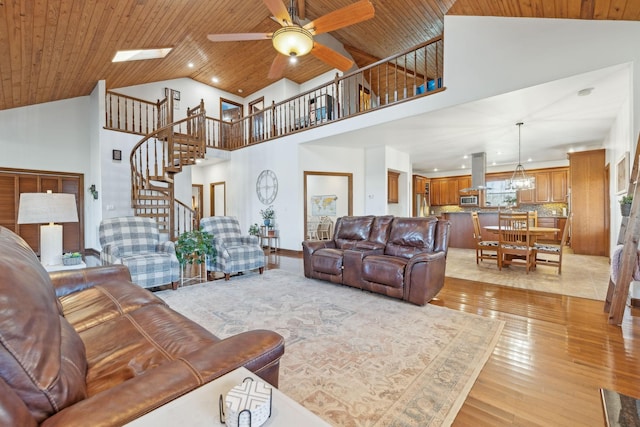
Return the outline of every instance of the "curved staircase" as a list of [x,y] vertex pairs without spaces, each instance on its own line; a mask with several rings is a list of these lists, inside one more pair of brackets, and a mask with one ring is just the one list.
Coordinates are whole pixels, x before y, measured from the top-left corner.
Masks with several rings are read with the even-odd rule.
[[[205,113],[203,100],[199,106],[187,111],[187,118],[160,126],[137,143],[132,150],[130,158],[132,175],[131,200],[135,215],[153,218],[157,221],[161,232],[168,233],[169,239],[175,239],[183,232],[193,229],[197,221],[195,213],[189,206],[175,199],[174,178],[186,166],[194,165],[197,159],[203,159],[206,153],[205,138]],[[159,114],[166,121],[171,120],[173,107],[169,101],[165,110],[169,114]]]

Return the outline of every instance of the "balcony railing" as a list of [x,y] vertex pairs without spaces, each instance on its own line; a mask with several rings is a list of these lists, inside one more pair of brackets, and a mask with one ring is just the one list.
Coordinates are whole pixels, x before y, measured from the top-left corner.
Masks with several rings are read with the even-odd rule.
[[[404,52],[382,60],[342,76],[336,75],[334,80],[281,102],[275,103],[261,111],[249,115],[235,122],[228,122],[207,116],[205,126],[206,146],[226,150],[233,150],[341,120],[444,90],[443,81],[443,38],[439,36]],[[172,112],[171,105],[164,105],[165,100],[152,103],[112,92],[107,92],[107,128],[134,133],[147,134],[168,123],[165,111]]]

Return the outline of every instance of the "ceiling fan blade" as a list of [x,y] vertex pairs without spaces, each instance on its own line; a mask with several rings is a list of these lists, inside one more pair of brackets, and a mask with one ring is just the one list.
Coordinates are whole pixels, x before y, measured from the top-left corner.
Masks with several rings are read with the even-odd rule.
[[229,33],[225,34],[210,34],[206,37],[211,41],[215,42],[234,41],[243,41],[256,40],[271,39],[272,33]]
[[314,46],[310,53],[317,58],[323,61],[333,67],[338,69],[343,72],[349,70],[353,65],[353,61],[334,50],[326,46],[314,41]]
[[334,11],[320,17],[303,26],[314,34],[319,34],[329,32],[335,30],[357,23],[373,18],[375,14],[375,8],[369,0],[361,0],[356,3]]
[[283,74],[289,60],[289,58],[281,54],[277,54],[272,63],[268,76],[269,79],[279,79]]
[[282,0],[263,0],[264,3],[275,18],[276,17],[279,23],[284,26],[287,25],[291,25],[292,19],[286,6],[282,2]]

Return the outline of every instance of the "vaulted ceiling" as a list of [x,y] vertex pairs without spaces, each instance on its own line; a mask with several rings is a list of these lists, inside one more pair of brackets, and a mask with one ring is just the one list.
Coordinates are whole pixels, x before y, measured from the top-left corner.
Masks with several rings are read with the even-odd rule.
[[[108,0],[0,0],[0,110],[56,100],[88,95],[99,80],[105,80],[108,88],[114,88],[185,77],[231,92],[247,96],[271,83],[267,76],[275,52],[269,40],[214,43],[207,39],[208,33],[251,32],[272,32],[279,28],[262,0]],[[361,66],[402,51],[443,33],[443,18],[445,14],[465,15],[592,19],[640,20],[640,1],[633,0],[372,0],[377,13],[371,20],[331,32]],[[297,64],[288,66],[283,76],[300,84],[331,69],[312,55],[306,55]],[[356,0],[297,0],[300,18],[312,20],[352,3]],[[172,47],[172,52],[164,59],[117,63],[110,62],[117,50]],[[219,83],[212,83],[212,77],[218,78]]]

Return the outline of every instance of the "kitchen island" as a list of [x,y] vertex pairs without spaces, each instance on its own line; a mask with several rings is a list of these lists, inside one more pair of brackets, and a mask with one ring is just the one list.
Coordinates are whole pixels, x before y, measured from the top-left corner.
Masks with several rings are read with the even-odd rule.
[[[451,212],[441,213],[441,217],[450,221],[451,225],[450,230],[450,238],[449,247],[456,248],[475,249],[475,242],[473,236],[474,230],[470,212],[464,211],[459,212]],[[555,228],[561,231],[538,237],[539,242],[559,243],[566,223],[566,216],[538,216],[538,225],[541,227]],[[498,210],[477,210],[481,228],[488,226],[498,226]],[[492,235],[482,235],[487,240],[492,240]]]

